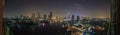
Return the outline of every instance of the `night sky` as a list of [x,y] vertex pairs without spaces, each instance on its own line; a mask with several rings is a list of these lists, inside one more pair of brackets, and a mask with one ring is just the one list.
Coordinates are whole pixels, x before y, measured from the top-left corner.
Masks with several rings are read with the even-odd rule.
[[4,12],[4,16],[20,16],[18,15],[22,14],[26,16],[31,16],[33,12],[34,13],[40,12],[41,15],[45,15],[44,14],[48,15],[50,11],[52,11],[54,16],[69,16],[73,14],[76,16],[79,16],[77,15],[82,16],[91,16],[95,17],[96,16],[104,16],[109,17],[110,15],[110,0],[6,0],[5,3],[4,10],[3,14]]

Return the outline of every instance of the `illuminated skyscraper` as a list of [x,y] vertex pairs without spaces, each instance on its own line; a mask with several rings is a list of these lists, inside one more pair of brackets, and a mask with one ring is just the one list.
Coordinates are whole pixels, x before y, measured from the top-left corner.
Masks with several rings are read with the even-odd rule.
[[53,13],[51,11],[48,17],[48,21],[52,22],[50,21],[52,21]]
[[71,24],[74,24],[75,23],[74,16],[75,15],[72,15],[71,20]]
[[32,13],[31,19],[33,20],[31,21],[35,21],[35,13]]

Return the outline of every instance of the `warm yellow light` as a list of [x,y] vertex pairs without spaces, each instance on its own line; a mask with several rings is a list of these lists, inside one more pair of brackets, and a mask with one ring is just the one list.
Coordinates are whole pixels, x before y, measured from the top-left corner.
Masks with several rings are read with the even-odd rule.
[[105,28],[103,26],[101,30],[104,30]]
[[85,16],[88,17],[90,16]]
[[105,16],[97,16],[97,18],[105,18]]
[[104,27],[99,27],[99,30],[104,30]]
[[101,16],[98,18],[105,18],[105,16]]
[[56,17],[51,18],[54,19],[56,19]]

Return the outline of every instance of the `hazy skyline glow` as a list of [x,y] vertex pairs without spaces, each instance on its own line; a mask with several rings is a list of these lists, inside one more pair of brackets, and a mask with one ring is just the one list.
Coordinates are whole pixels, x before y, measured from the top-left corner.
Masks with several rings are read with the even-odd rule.
[[104,16],[109,17],[110,15],[110,0],[6,0],[5,3],[4,10],[3,14],[4,12],[4,16],[19,16],[21,14],[28,16],[31,16],[33,12],[34,13],[40,12],[41,16],[45,15],[43,14],[49,15],[49,12],[52,11],[53,12],[53,16],[68,16],[74,14],[75,16],[79,16],[77,15],[82,16],[94,16],[92,17],[97,16]]

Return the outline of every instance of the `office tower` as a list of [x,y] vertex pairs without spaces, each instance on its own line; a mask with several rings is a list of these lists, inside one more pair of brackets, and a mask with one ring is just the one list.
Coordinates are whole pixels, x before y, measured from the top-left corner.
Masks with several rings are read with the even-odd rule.
[[50,13],[50,17],[54,16],[53,15],[51,11]]
[[23,17],[23,15],[21,13],[20,16],[21,20]]
[[57,23],[59,20],[60,20],[58,16],[56,16]]
[[32,13],[32,14],[31,18],[35,18],[35,13]]
[[51,20],[53,16],[52,11],[51,13],[50,11],[49,20]]
[[39,20],[41,18],[40,13],[41,12],[36,13],[39,15],[37,16]]
[[74,15],[72,15],[72,19],[74,22]]
[[77,15],[77,21],[81,20],[80,19],[79,15],[78,17]]
[[69,24],[74,24],[75,23],[74,16],[73,14],[71,18],[71,23]]
[[52,22],[52,19],[53,15],[51,11],[48,17],[48,21],[51,22]]
[[47,16],[45,15],[43,17],[45,21],[47,18]]
[[33,19],[31,20],[35,22],[35,13],[32,13],[31,19]]

